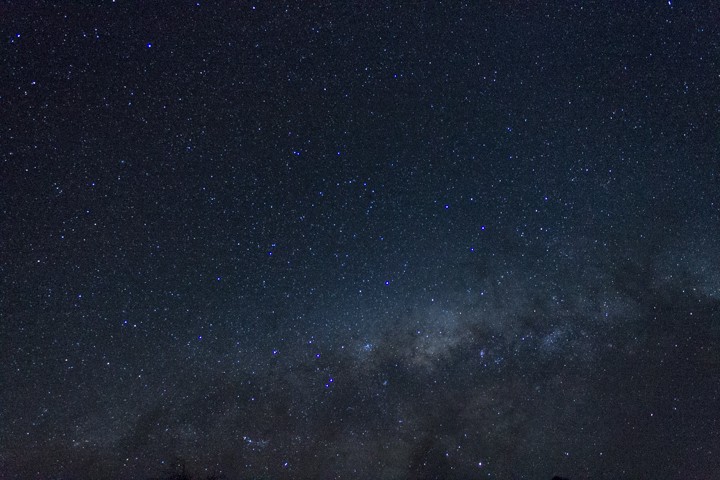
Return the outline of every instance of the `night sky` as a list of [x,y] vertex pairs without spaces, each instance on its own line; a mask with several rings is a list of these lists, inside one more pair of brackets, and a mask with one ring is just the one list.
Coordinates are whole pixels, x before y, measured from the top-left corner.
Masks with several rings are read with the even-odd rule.
[[258,478],[289,479],[550,479],[554,474],[576,479],[717,479],[720,466],[720,3],[673,0],[613,2],[568,1],[396,2],[107,2],[2,2],[0,9],[0,479],[142,479],[159,475],[183,460],[196,477],[221,472],[228,480]]

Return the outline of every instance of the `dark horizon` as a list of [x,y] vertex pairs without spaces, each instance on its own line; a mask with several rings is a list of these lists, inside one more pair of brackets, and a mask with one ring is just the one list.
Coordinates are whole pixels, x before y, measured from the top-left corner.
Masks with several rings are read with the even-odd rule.
[[381,478],[533,479],[710,478],[720,471],[720,134],[720,4],[689,2],[402,2],[396,3],[108,2],[7,2],[0,7],[3,48],[0,90],[0,209],[0,479],[142,479],[165,472],[179,458],[198,478]]

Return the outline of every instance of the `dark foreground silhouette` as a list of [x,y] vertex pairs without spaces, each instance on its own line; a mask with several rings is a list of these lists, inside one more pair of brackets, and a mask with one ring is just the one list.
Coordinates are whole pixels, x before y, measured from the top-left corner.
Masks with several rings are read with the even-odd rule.
[[203,477],[199,476],[195,476],[188,472],[184,463],[180,463],[176,465],[174,469],[167,471],[162,475],[158,477],[152,477],[148,480],[222,480],[225,476],[214,474],[210,474]]
[[[166,473],[164,476],[152,478],[148,480],[222,480],[223,476],[212,474],[205,477],[196,477],[186,472],[184,467],[181,472]],[[554,476],[551,480],[570,480],[564,477]]]
[[[194,476],[188,472],[184,464],[180,464],[176,466],[175,470],[168,471],[163,475],[159,477],[152,477],[148,480],[221,480],[225,477],[221,475],[211,474],[204,477],[198,476]],[[551,480],[570,480],[567,478],[558,476],[554,476]]]

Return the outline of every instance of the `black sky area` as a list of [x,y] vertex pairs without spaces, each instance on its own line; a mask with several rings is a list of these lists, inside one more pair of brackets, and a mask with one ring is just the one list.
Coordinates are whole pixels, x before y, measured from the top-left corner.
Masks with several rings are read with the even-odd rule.
[[198,478],[217,473],[228,479],[552,479],[714,479],[720,468],[720,3],[687,1],[279,2],[109,1],[98,2],[1,2],[0,16],[0,479],[144,479],[161,476],[181,462]]

